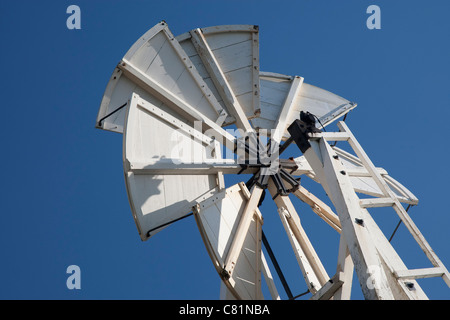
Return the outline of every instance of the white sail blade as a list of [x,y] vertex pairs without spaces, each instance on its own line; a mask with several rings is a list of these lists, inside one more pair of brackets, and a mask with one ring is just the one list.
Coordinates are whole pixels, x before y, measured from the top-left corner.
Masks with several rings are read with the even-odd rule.
[[212,140],[182,121],[176,121],[174,117],[160,109],[151,102],[145,100],[134,94],[130,101],[125,124],[123,154],[125,177],[127,191],[131,208],[141,239],[146,240],[171,222],[192,212],[192,208],[198,202],[208,198],[213,195],[220,189],[223,182],[221,172],[210,174],[174,175],[159,174],[157,168],[149,175],[139,170],[134,170],[136,164],[140,167],[146,163],[154,164],[158,160],[165,161],[172,160],[174,168],[178,163],[203,163],[211,159],[211,144]]
[[105,91],[97,118],[96,127],[103,129],[122,133],[123,129],[125,111],[123,107],[133,92],[135,92],[145,99],[151,101],[153,96],[157,96],[161,100],[158,107],[178,113],[180,108],[193,118],[198,119],[200,114],[213,122],[217,121],[221,114],[222,108],[213,95],[182,48],[169,30],[167,24],[163,21],[152,28],[146,33],[131,47],[113,72]]
[[[232,295],[237,299],[262,299],[261,284],[261,234],[262,217],[257,208],[252,212],[245,212],[250,198],[250,194],[244,183],[239,183],[198,204],[194,212],[199,229],[208,252],[217,271]],[[244,235],[244,241],[235,261],[229,267],[224,264],[229,257],[234,239]],[[247,229],[239,228],[241,221],[246,214],[251,214],[251,219]],[[238,234],[238,230],[242,230],[245,234]]]
[[[252,118],[258,115],[259,111],[259,50],[258,27],[253,25],[225,25],[196,29],[178,36],[177,39],[212,92],[228,114],[225,120],[225,124],[233,123],[240,118]],[[235,108],[241,109],[242,114],[236,114]]]
[[[268,135],[272,129],[280,129],[284,141],[290,136],[286,128],[294,121],[300,118],[300,111],[307,111],[317,116],[320,122],[316,127],[321,128],[320,123],[324,126],[327,125],[356,107],[356,104],[330,92],[303,82],[303,78],[296,76],[288,76],[274,73],[262,72],[260,74],[261,98],[261,112],[260,117],[251,120],[253,125],[257,130],[266,129]],[[291,98],[292,87],[298,78],[302,79],[299,88],[295,88],[295,96]],[[282,120],[283,129],[276,125]]]

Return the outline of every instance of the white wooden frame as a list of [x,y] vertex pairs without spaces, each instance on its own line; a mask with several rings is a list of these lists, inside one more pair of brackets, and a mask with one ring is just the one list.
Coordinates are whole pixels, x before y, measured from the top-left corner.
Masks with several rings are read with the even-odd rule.
[[[143,99],[134,92],[129,101],[125,121],[123,140],[123,158],[125,183],[132,213],[142,241],[144,241],[161,230],[171,222],[191,212],[193,205],[212,196],[224,187],[223,173],[217,170],[212,172],[208,171],[197,174],[170,176],[165,175],[164,171],[159,171],[155,167],[152,172],[139,171],[139,167],[151,166],[155,156],[162,158],[167,158],[176,142],[171,140],[170,134],[155,137],[150,134],[145,135],[149,131],[135,126],[143,121],[152,125],[147,127],[171,132],[190,141],[198,147],[202,157],[211,146],[211,139],[183,122],[178,122],[170,115],[165,113],[153,104]],[[182,124],[184,129],[175,132],[173,128]],[[217,144],[213,144],[213,148],[221,148]],[[220,159],[220,151],[216,154]],[[184,194],[179,193],[184,190]],[[146,201],[153,197],[151,201]]]
[[[248,299],[243,294],[248,294],[254,299],[262,299],[261,284],[261,268],[266,269],[266,264],[263,263],[264,258],[261,257],[261,236],[263,220],[261,214],[256,206],[259,200],[256,193],[250,194],[244,183],[240,183],[222,191],[214,197],[199,203],[193,208],[194,215],[198,224],[201,235],[211,259],[216,269],[230,293],[237,299]],[[244,248],[244,241],[248,240],[250,223],[253,219],[256,228],[254,241],[255,249],[254,255],[255,260],[248,257],[248,253]],[[255,274],[249,275],[254,278],[253,283],[247,278],[242,279],[239,273],[246,270],[236,270],[239,259],[254,263]],[[220,217],[209,214],[209,208],[215,205],[221,206]],[[231,200],[236,194],[240,194],[240,198],[244,198],[244,202],[240,202],[241,209],[236,208],[236,200]],[[236,218],[235,222],[237,225],[233,226],[224,222],[228,215]],[[271,293],[274,297],[279,295],[274,290],[274,285],[269,276],[268,284],[271,289]],[[229,199],[235,206],[228,206],[224,210],[224,201]],[[222,240],[220,232],[224,232],[228,238]],[[230,235],[227,234],[223,225],[228,225]],[[216,236],[212,229],[220,230]],[[251,284],[249,292],[247,286]],[[208,214],[210,218],[209,223],[207,218]],[[265,270],[266,275],[271,274]],[[238,283],[238,278],[243,280]]]
[[[191,56],[195,55],[189,49],[186,43],[191,41],[196,53],[202,61],[202,65],[197,67],[200,69],[205,68],[213,83],[214,88],[217,92],[220,98],[226,106],[231,114],[227,119],[227,125],[236,122],[239,128],[249,129],[247,120],[259,115],[259,99],[260,95],[259,88],[259,30],[258,26],[250,25],[223,25],[196,29],[178,36],[177,40],[189,51]],[[249,91],[247,94],[251,92],[251,102],[246,102],[245,106],[240,104],[238,95],[232,88],[239,89],[239,85],[230,81],[231,73],[240,70],[223,70],[229,66],[222,65],[218,62],[218,58],[214,52],[216,49],[221,50],[220,46],[216,41],[220,43],[224,40],[223,48],[227,48],[227,46],[242,45],[242,43],[233,43],[233,37],[240,37],[240,35],[244,35],[248,36],[251,47],[249,55],[252,59],[250,65],[245,66],[246,73],[250,72],[251,83],[245,83],[250,86]],[[211,47],[211,42],[215,43],[215,48]]]
[[[126,77],[138,86],[144,85],[143,90],[150,90],[151,95],[155,95],[163,101],[181,108],[186,112],[186,108],[190,111],[186,113],[198,121],[207,115],[209,120],[216,123],[220,126],[225,118],[225,112],[216,99],[178,42],[170,31],[164,20],[149,30],[137,41],[133,45],[125,55],[114,71],[112,75],[105,91],[97,118],[96,127],[108,130],[119,132],[123,131],[122,123],[113,123],[113,126],[103,123],[99,123],[102,118],[114,111],[118,106],[111,106],[111,99],[116,88],[122,77]],[[197,89],[202,93],[205,101],[207,101],[208,108],[203,110],[203,113],[197,112],[198,106],[187,108],[188,104],[179,97],[170,92],[170,90],[148,76],[143,68],[147,68],[146,63],[153,63],[147,56],[152,53],[145,47],[152,42],[158,41],[155,39],[162,39],[160,42],[164,41],[161,47],[167,43],[176,54],[180,62],[184,64],[186,73],[190,76],[188,83],[196,85]],[[136,89],[131,88],[124,94],[122,94],[122,102],[126,102],[127,96]],[[153,52],[152,54],[158,57],[158,53]]]
[[[427,299],[426,295],[414,279],[441,276],[450,287],[450,280],[449,273],[413,222],[400,202],[398,195],[393,192],[391,187],[382,175],[382,170],[375,167],[347,126],[344,122],[338,122],[340,133],[320,133],[310,134],[310,147],[303,154],[315,172],[315,177],[322,185],[338,211],[341,228],[341,241],[338,266],[337,272],[352,268],[352,264],[348,259],[348,250],[351,256],[366,299]],[[408,270],[396,252],[373,220],[366,208],[383,206],[393,207],[434,267],[421,269]],[[350,176],[342,165],[339,155],[329,146],[328,141],[348,141],[366,170],[364,174],[373,178],[382,193],[381,198],[361,199],[357,197],[350,180]],[[337,291],[339,297],[349,297],[348,289]],[[414,286],[414,291],[406,285],[405,279]],[[370,266],[377,266],[377,275],[373,274],[374,269]],[[403,192],[404,196],[411,197],[410,192]],[[372,289],[367,283],[373,283]],[[400,184],[394,184],[397,188]]]

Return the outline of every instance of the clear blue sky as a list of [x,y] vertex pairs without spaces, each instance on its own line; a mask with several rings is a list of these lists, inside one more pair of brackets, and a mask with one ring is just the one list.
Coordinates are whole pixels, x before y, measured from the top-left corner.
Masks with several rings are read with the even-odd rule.
[[[261,70],[303,76],[306,82],[328,90],[358,103],[358,107],[348,116],[347,123],[376,165],[383,167],[396,179],[408,187],[421,201],[410,211],[411,216],[442,261],[450,268],[448,186],[449,179],[448,122],[450,115],[450,26],[449,21],[450,1],[381,1],[377,0],[317,1],[74,1],[0,1],[0,55],[2,62],[1,98],[2,112],[1,138],[0,267],[0,299],[217,299],[219,295],[219,279],[207,254],[193,218],[178,222],[144,243],[140,240],[129,207],[123,177],[121,135],[95,129],[94,125],[100,101],[112,70],[135,40],[161,20],[166,20],[175,36],[194,28],[225,24],[254,24],[260,26],[260,48]],[[294,294],[299,294],[307,289],[274,207],[268,199],[261,208],[265,221],[264,228]],[[335,273],[338,242],[337,234],[300,202],[296,202],[302,221],[329,274]],[[409,268],[430,267],[422,251],[413,243],[405,227],[401,226],[393,241]],[[450,291],[441,278],[418,281],[431,299],[450,299]],[[375,3],[381,7],[381,30],[366,29],[366,7]],[[68,30],[66,8],[74,3],[81,8],[81,30]],[[73,264],[81,267],[81,290],[68,290],[66,268]],[[399,221],[393,213],[375,212],[374,216],[388,235]],[[246,181],[247,177],[228,177],[227,184]],[[354,298],[362,299],[356,287]],[[280,293],[286,298],[280,285]]]

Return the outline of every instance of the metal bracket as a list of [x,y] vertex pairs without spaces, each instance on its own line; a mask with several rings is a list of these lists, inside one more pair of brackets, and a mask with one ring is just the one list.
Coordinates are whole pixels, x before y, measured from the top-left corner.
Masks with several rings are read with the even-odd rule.
[[319,133],[322,131],[315,127],[315,116],[308,112],[306,114],[302,111],[300,115],[301,120],[296,120],[288,127],[288,131],[295,142],[302,152],[305,153],[311,146],[309,142],[309,133]]

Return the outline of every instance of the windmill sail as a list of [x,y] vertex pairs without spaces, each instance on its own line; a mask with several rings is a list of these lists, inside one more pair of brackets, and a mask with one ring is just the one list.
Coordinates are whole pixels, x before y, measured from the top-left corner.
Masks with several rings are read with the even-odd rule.
[[[427,299],[415,279],[439,276],[450,286],[450,274],[426,241],[401,204],[416,205],[419,201],[408,189],[388,175],[384,169],[374,165],[345,123],[338,121],[339,133],[315,130],[312,119],[299,118],[302,111],[316,115],[318,128],[326,126],[355,108],[356,104],[335,94],[304,82],[303,78],[259,71],[259,28],[252,25],[229,25],[194,29],[175,38],[163,20],[137,40],[115,68],[106,88],[95,125],[101,129],[123,133],[123,163],[125,182],[131,209],[141,240],[145,241],[175,221],[193,214],[208,253],[222,281],[221,297],[237,299],[262,299],[261,276],[263,272],[272,299],[280,298],[261,248],[263,219],[259,210],[265,189],[269,190],[313,299],[349,299],[353,273],[355,269],[366,299]],[[324,221],[341,234],[336,274],[330,278],[307,236],[289,196],[290,192],[307,203]],[[371,217],[368,208],[392,207],[431,262],[432,268],[408,269]],[[270,176],[260,153],[265,151],[259,135],[269,137],[271,150],[283,150],[293,141],[304,155],[296,158],[270,160]],[[328,205],[305,189],[294,176],[305,175],[321,184],[334,206],[336,214]],[[248,182],[225,187],[224,174],[254,174]],[[273,254],[269,255],[289,298],[294,298]],[[356,155],[346,152],[330,142],[347,141]],[[240,162],[246,154],[257,153],[256,162]],[[232,159],[222,159],[223,146],[234,153]],[[234,123],[239,134],[233,135],[223,127]],[[371,266],[379,266],[380,273],[378,278]],[[370,291],[368,279],[377,290]],[[273,252],[264,239],[267,252]],[[278,149],[278,143],[290,139]],[[242,130],[252,135],[243,137]]]
[[224,124],[229,124],[236,121],[234,114],[236,108],[242,109],[246,118],[253,118],[259,114],[259,48],[258,27],[253,25],[225,25],[196,29],[176,37],[181,45],[218,101],[228,114]]
[[[232,295],[237,299],[261,299],[261,235],[262,217],[257,208],[252,212],[247,212],[250,194],[244,183],[239,183],[198,204],[195,210],[195,217],[204,242],[215,268]],[[242,246],[234,259],[228,259],[232,253],[232,245],[235,239],[241,236],[244,238]],[[250,214],[247,228],[239,228],[246,214]],[[226,265],[227,260],[232,262],[231,265]],[[229,273],[232,268],[231,276]]]
[[[127,111],[123,140],[123,151],[124,171],[127,191],[131,208],[141,239],[146,240],[159,231],[169,223],[190,213],[194,205],[212,196],[220,189],[222,173],[173,175],[160,174],[158,168],[165,168],[168,163],[174,166],[180,163],[206,162],[212,159],[210,146],[212,142],[211,138],[205,136],[200,132],[156,106],[153,102],[142,99],[136,94],[132,94]],[[146,168],[152,168],[150,175]]]
[[257,130],[266,129],[269,135],[271,129],[279,129],[283,141],[290,136],[286,129],[294,120],[299,119],[301,111],[308,111],[316,116],[323,125],[327,125],[356,107],[356,104],[330,92],[325,90],[303,82],[303,78],[296,76],[288,76],[274,73],[264,72],[260,72],[261,98],[261,112],[260,117],[251,120],[252,124]]
[[123,132],[125,109],[120,107],[125,104],[133,92],[150,101],[154,96],[160,100],[158,107],[171,113],[175,112],[188,114],[190,118],[195,120],[210,119],[214,122],[219,118],[222,108],[214,97],[181,47],[168,28],[166,22],[160,22],[146,33],[131,47],[113,72],[105,91],[97,118],[96,127],[103,129],[118,132]]

